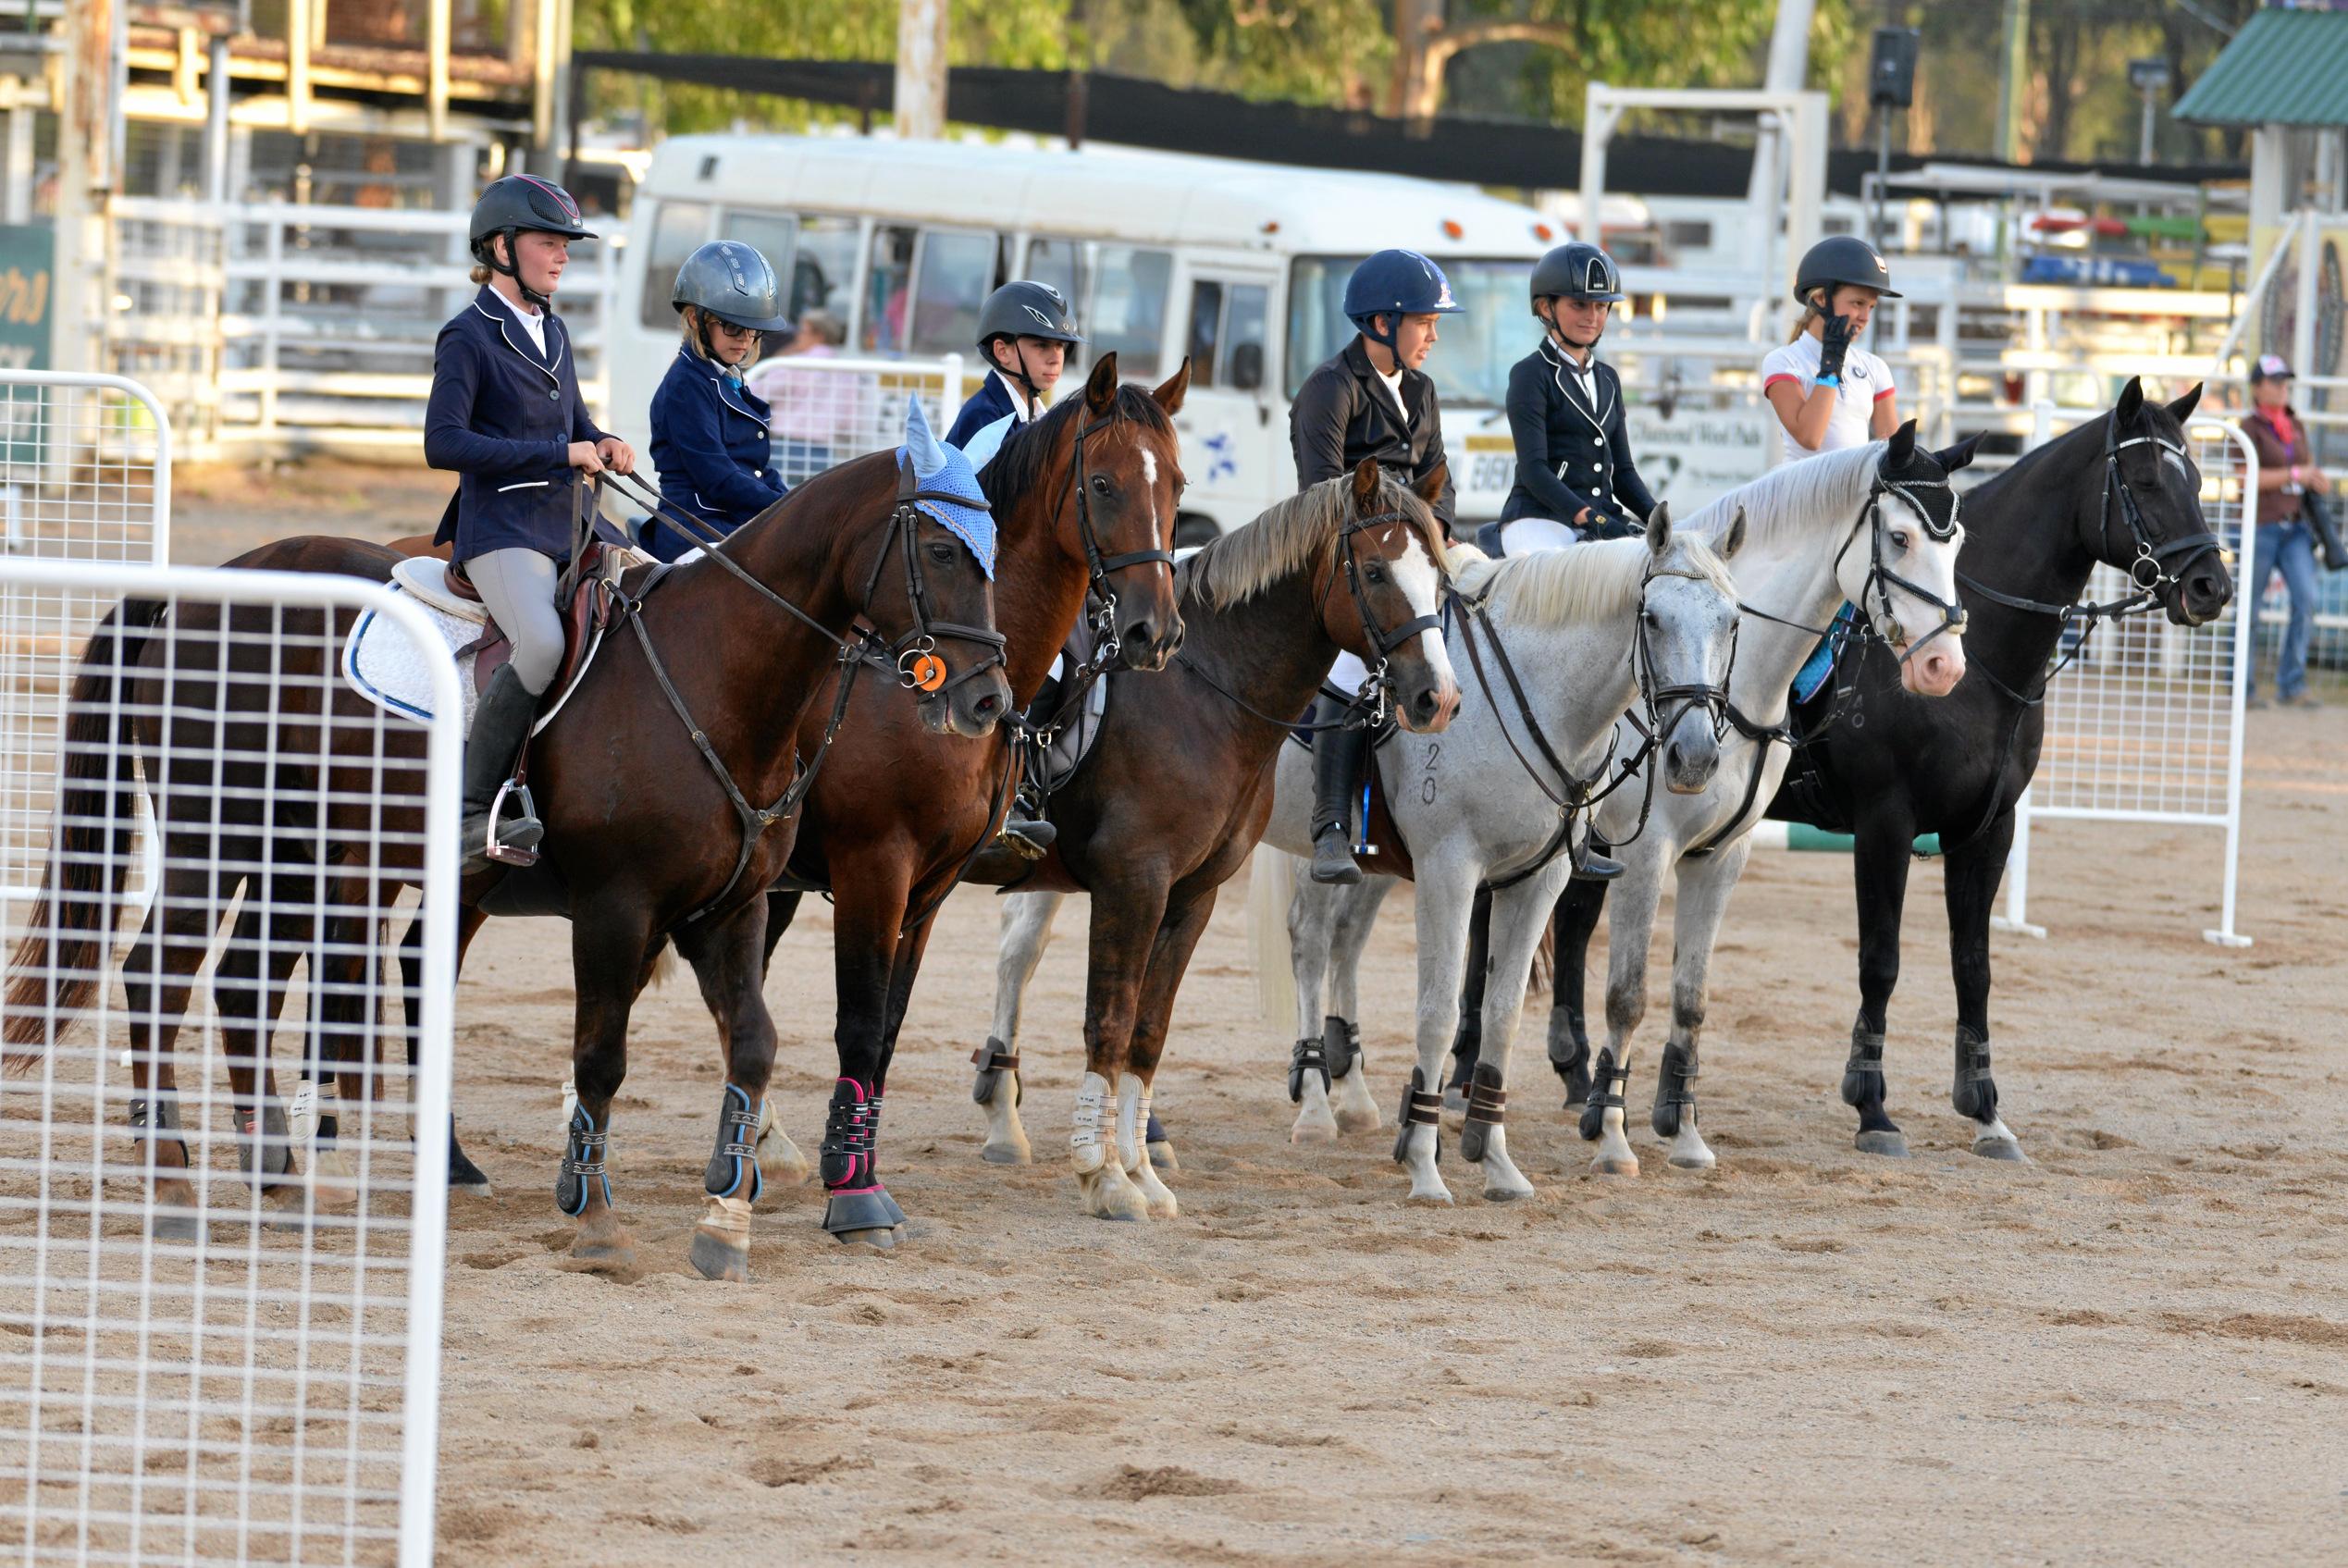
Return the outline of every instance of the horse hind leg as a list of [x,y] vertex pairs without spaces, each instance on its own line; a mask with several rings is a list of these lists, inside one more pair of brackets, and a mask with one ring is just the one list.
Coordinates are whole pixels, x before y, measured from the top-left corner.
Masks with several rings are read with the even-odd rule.
[[1703,1169],[1713,1167],[1717,1159],[1699,1130],[1694,1086],[1699,1071],[1699,1041],[1705,1017],[1709,984],[1709,966],[1727,903],[1749,853],[1749,839],[1740,839],[1704,858],[1678,863],[1671,1028],[1663,1054],[1650,1124],[1657,1135],[1671,1141],[1667,1162],[1678,1168]]
[[138,936],[124,961],[121,973],[130,1041],[132,1092],[129,1111],[133,1146],[144,1145],[142,1171],[147,1186],[150,1233],[157,1242],[194,1244],[204,1239],[203,1208],[192,1179],[196,1167],[183,1132],[182,1103],[176,1083],[174,1055],[192,986],[234,883],[224,889],[216,886],[208,838],[200,838],[192,846],[167,843],[164,878]]
[[1032,892],[1007,895],[1001,912],[993,1028],[985,1043],[973,1053],[972,1101],[983,1109],[988,1123],[981,1157],[990,1164],[1032,1164],[1032,1151],[1018,1110],[1024,1093],[1017,1044],[1024,994],[1051,939],[1054,921],[1067,895],[1057,892]]
[[1342,907],[1355,890],[1298,877],[1287,915],[1296,1006],[1295,1036],[1287,1074],[1288,1095],[1299,1110],[1291,1130],[1291,1143],[1329,1143],[1338,1139],[1341,1127],[1330,1102],[1332,1066],[1328,1056],[1325,1000],[1328,994],[1335,934],[1341,921]]
[[1532,1196],[1535,1191],[1508,1153],[1504,1117],[1506,1073],[1522,1013],[1535,952],[1551,913],[1564,871],[1562,867],[1554,876],[1543,875],[1489,896],[1489,964],[1484,996],[1483,1053],[1471,1072],[1461,1134],[1461,1155],[1479,1166],[1484,1175],[1486,1200],[1502,1202]]
[[1999,1094],[1991,1068],[1987,1005],[1991,987],[1989,940],[1990,915],[2012,836],[2013,816],[2008,810],[1974,839],[1950,852],[1946,869],[1945,894],[1950,926],[1952,964],[1959,1012],[1955,1041],[1956,1070],[1951,1097],[1956,1109],[1973,1122],[1972,1154],[1987,1159],[2028,1163],[2019,1141],[1998,1116]]
[[269,878],[265,903],[261,879],[253,878],[212,978],[225,1061],[231,1082],[230,1114],[237,1140],[239,1167],[259,1201],[261,1220],[272,1228],[301,1226],[300,1197],[292,1182],[291,1135],[284,1105],[274,1095],[268,1047],[293,969],[309,946],[315,918],[300,907],[300,893],[281,878]]
[[1607,883],[1570,880],[1555,908],[1554,922],[1556,940],[1548,1043],[1549,1060],[1564,1085],[1564,1110],[1577,1116],[1591,1090],[1591,1051],[1586,1025],[1587,962],[1589,943],[1605,907]]
[[1380,908],[1398,879],[1374,874],[1350,892],[1343,904],[1331,951],[1332,970],[1328,1014],[1323,1019],[1324,1050],[1330,1076],[1328,1096],[1341,1133],[1376,1131],[1383,1119],[1366,1082],[1366,1058],[1360,1044],[1359,978],[1363,957]]
[[1127,1054],[1127,1069],[1118,1081],[1118,1154],[1128,1175],[1142,1191],[1151,1218],[1172,1219],[1180,1213],[1176,1194],[1167,1186],[1149,1155],[1145,1142],[1155,1075],[1162,1060],[1174,1001],[1199,937],[1203,934],[1215,904],[1217,889],[1210,887],[1186,899],[1176,898],[1157,935],[1137,1001],[1135,1021]]
[[1630,1068],[1629,1041],[1644,1016],[1647,952],[1660,898],[1663,867],[1659,850],[1650,849],[1625,858],[1625,871],[1611,889],[1609,974],[1606,995],[1608,1043],[1598,1052],[1580,1120],[1581,1138],[1598,1144],[1590,1167],[1595,1174],[1636,1176],[1640,1167],[1625,1131],[1625,1099]]
[[1444,1090],[1444,1110],[1451,1115],[1464,1115],[1466,1097],[1481,1058],[1486,995],[1490,954],[1489,924],[1492,895],[1489,889],[1478,889],[1473,907],[1459,1012],[1460,1020],[1452,1049],[1452,1073]]
[[756,1143],[776,1044],[775,1031],[761,995],[765,956],[761,940],[766,907],[754,899],[712,930],[694,932],[685,955],[692,965],[704,999],[723,1030],[726,1069],[714,1150],[704,1172],[704,1214],[694,1228],[687,1258],[705,1278],[748,1283],[751,1209],[764,1185]]

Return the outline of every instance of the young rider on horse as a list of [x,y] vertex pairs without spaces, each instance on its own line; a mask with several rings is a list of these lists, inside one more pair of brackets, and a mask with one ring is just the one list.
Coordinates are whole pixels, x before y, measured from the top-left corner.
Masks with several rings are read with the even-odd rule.
[[1784,426],[1786,462],[1888,438],[1898,426],[1891,369],[1878,355],[1855,346],[1879,300],[1903,297],[1891,290],[1887,264],[1872,246],[1856,236],[1834,236],[1818,241],[1804,255],[1798,271],[1794,299],[1805,311],[1791,340],[1763,358],[1763,393]]
[[[978,346],[991,372],[964,405],[945,439],[968,451],[973,438],[982,430],[1007,418],[1015,425],[1028,424],[1044,413],[1052,389],[1061,377],[1069,347],[1084,342],[1064,297],[1051,284],[1016,279],[995,290],[984,302],[980,317]],[[982,467],[982,458],[973,453],[974,463]]]
[[1501,537],[1511,554],[1577,542],[1626,537],[1642,529],[1656,502],[1636,470],[1626,434],[1620,377],[1593,352],[1606,327],[1612,303],[1624,298],[1619,271],[1601,248],[1578,241],[1549,251],[1533,271],[1531,312],[1545,328],[1539,349],[1511,368],[1506,407],[1516,457],[1515,483],[1501,512]]
[[[1392,248],[1374,253],[1356,267],[1348,281],[1341,308],[1359,334],[1304,380],[1291,407],[1291,433],[1300,490],[1351,471],[1366,457],[1413,484],[1446,463],[1436,388],[1421,367],[1438,340],[1437,316],[1462,312],[1440,266],[1418,253]],[[1362,729],[1330,728],[1313,732],[1316,770],[1312,876],[1321,883],[1353,883],[1363,875],[1350,849],[1352,811],[1368,759],[1370,736]],[[1341,654],[1329,679],[1340,687],[1358,685],[1368,673],[1358,659]],[[1448,535],[1453,524],[1454,490],[1447,478],[1435,512]],[[1316,722],[1335,723],[1346,704],[1324,696],[1313,710]]]
[[[466,744],[462,796],[465,873],[487,869],[492,809],[527,737],[539,699],[556,673],[564,651],[563,629],[555,601],[557,564],[572,552],[574,473],[632,472],[635,457],[628,444],[594,426],[579,390],[567,330],[550,307],[574,239],[592,239],[572,197],[557,184],[519,174],[492,182],[476,205],[468,230],[480,294],[439,333],[424,438],[427,464],[463,475],[434,539],[453,545],[452,556],[512,644],[512,656],[482,694]],[[524,814],[499,825],[495,841],[510,863],[531,860],[544,826]]]
[[[678,269],[672,302],[682,316],[684,340],[650,403],[650,454],[670,504],[727,535],[781,499],[788,488],[774,467],[770,405],[744,385],[744,376],[760,356],[764,333],[788,334],[792,326],[782,314],[779,284],[770,265],[755,249],[737,241],[717,241],[697,248]],[[642,547],[661,561],[672,561],[706,542],[656,518],[642,528]]]

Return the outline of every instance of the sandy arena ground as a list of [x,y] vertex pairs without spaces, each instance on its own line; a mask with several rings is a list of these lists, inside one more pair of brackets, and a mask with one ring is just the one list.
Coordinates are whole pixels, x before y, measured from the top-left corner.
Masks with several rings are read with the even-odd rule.
[[[1539,1004],[1517,1050],[1512,1152],[1541,1191],[1530,1203],[1488,1206],[1445,1136],[1456,1208],[1408,1207],[1386,1130],[1323,1149],[1290,1146],[1285,1033],[1256,1019],[1240,883],[1228,887],[1184,990],[1157,1101],[1180,1151],[1179,1220],[1121,1227],[1081,1217],[1062,1149],[1080,1042],[1083,904],[1071,903],[1030,998],[1025,1116],[1041,1164],[984,1167],[966,1056],[986,1031],[996,906],[974,890],[947,905],[892,1077],[883,1167],[912,1222],[893,1255],[842,1249],[819,1231],[820,1190],[771,1192],[755,1222],[751,1286],[706,1284],[684,1262],[721,1081],[713,1028],[685,981],[646,996],[613,1127],[613,1184],[645,1269],[627,1280],[570,1271],[552,1197],[572,999],[566,929],[552,921],[493,923],[459,996],[456,1094],[466,1142],[499,1190],[452,1207],[439,1554],[447,1563],[701,1564],[723,1561],[1587,1562],[2096,1563],[2339,1561],[2348,1519],[2348,1080],[2340,1051],[2348,708],[2252,716],[2240,923],[2257,945],[2229,953],[2201,941],[2217,906],[2214,833],[2061,823],[2039,831],[2031,908],[2052,938],[1998,937],[1993,1023],[2004,1111],[2035,1164],[1977,1161],[1946,1100],[1953,1010],[1936,865],[1918,866],[1889,1055],[1893,1105],[1919,1155],[1897,1164],[1857,1154],[1835,1088],[1857,992],[1849,863],[1839,856],[1758,854],[1733,907],[1715,969],[1701,1101],[1717,1171],[1673,1172],[1635,1111],[1640,1177],[1593,1179],[1540,1055]],[[811,1154],[831,1075],[832,967],[826,907],[812,902],[779,950],[768,996],[785,1039],[773,1093]],[[1414,972],[1407,895],[1394,898],[1372,950],[1365,1031],[1376,1093],[1390,1119],[1404,1069]],[[283,477],[263,511],[362,495],[385,536],[428,523],[446,489],[326,475]],[[225,555],[257,537],[252,500],[183,486],[180,558]],[[1656,1006],[1639,1044],[1642,1108],[1662,1032]]]

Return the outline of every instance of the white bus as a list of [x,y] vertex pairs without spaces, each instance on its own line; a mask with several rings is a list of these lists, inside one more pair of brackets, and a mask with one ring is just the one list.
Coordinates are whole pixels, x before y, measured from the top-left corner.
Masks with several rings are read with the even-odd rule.
[[1188,486],[1180,537],[1187,544],[1246,522],[1295,487],[1286,416],[1300,382],[1353,333],[1339,309],[1345,279],[1360,258],[1388,245],[1413,248],[1440,260],[1467,314],[1444,319],[1429,371],[1439,386],[1463,522],[1494,519],[1513,482],[1514,458],[1503,409],[1508,368],[1539,340],[1526,296],[1531,262],[1565,237],[1542,215],[1461,185],[1119,149],[1044,150],[957,142],[711,134],[662,142],[637,193],[609,348],[615,427],[642,445],[649,400],[676,349],[678,326],[669,295],[676,265],[699,242],[727,237],[757,246],[788,282],[794,318],[819,308],[846,324],[847,364],[960,357],[966,387],[982,374],[974,339],[981,303],[994,286],[1018,277],[1053,282],[1073,302],[1089,341],[1060,384],[1071,392],[1094,356],[1114,350],[1123,379],[1154,384],[1191,357],[1191,391],[1179,421]]

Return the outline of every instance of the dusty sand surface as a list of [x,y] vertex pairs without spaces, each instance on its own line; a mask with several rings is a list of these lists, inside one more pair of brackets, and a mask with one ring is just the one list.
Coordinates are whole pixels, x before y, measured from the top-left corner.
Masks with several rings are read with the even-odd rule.
[[[1120,1227],[1080,1216],[1062,1142],[1080,1055],[1083,903],[1071,902],[1030,997],[1025,1115],[1040,1164],[984,1167],[966,1056],[986,1031],[996,907],[975,890],[947,905],[892,1078],[883,1167],[912,1222],[894,1255],[842,1249],[819,1231],[819,1191],[772,1191],[759,1209],[748,1287],[706,1284],[683,1261],[719,1099],[715,1032],[686,982],[646,996],[613,1127],[613,1184],[646,1271],[625,1281],[566,1269],[568,1226],[552,1208],[572,993],[566,927],[493,922],[459,998],[457,1097],[466,1141],[499,1189],[452,1208],[439,1553],[448,1563],[700,1564],[717,1561],[1573,1561],[2007,1563],[2338,1561],[2348,1525],[2348,1067],[2342,1046],[2348,710],[2252,716],[2239,953],[2204,945],[2218,893],[2212,833],[2054,823],[2037,834],[2032,909],[2052,938],[1997,937],[1994,1035],[2005,1113],[2035,1164],[1976,1161],[1946,1100],[1953,1010],[1936,865],[1918,866],[1889,1054],[1891,1105],[1919,1153],[1899,1164],[1856,1154],[1835,1087],[1857,991],[1848,860],[1759,854],[1734,903],[1715,969],[1701,1096],[1717,1171],[1673,1172],[1634,1112],[1639,1178],[1594,1179],[1540,1057],[1538,1005],[1517,1052],[1511,1151],[1541,1191],[1527,1204],[1484,1204],[1445,1136],[1456,1208],[1409,1207],[1386,1130],[1320,1149],[1289,1144],[1284,1032],[1255,1019],[1240,883],[1228,887],[1184,991],[1156,1100],[1180,1150],[1179,1220]],[[409,532],[436,517],[446,486],[356,470],[282,476],[266,498],[238,483],[182,487],[181,560],[241,549],[257,511],[315,507],[333,531]],[[779,950],[768,994],[785,1040],[774,1087],[790,1131],[812,1152],[831,1075],[832,969],[825,907],[812,901]],[[1372,946],[1365,1033],[1380,1105],[1399,1099],[1412,1009],[1409,903],[1398,896]],[[1662,1029],[1656,1007],[1638,1047],[1643,1107]]]

